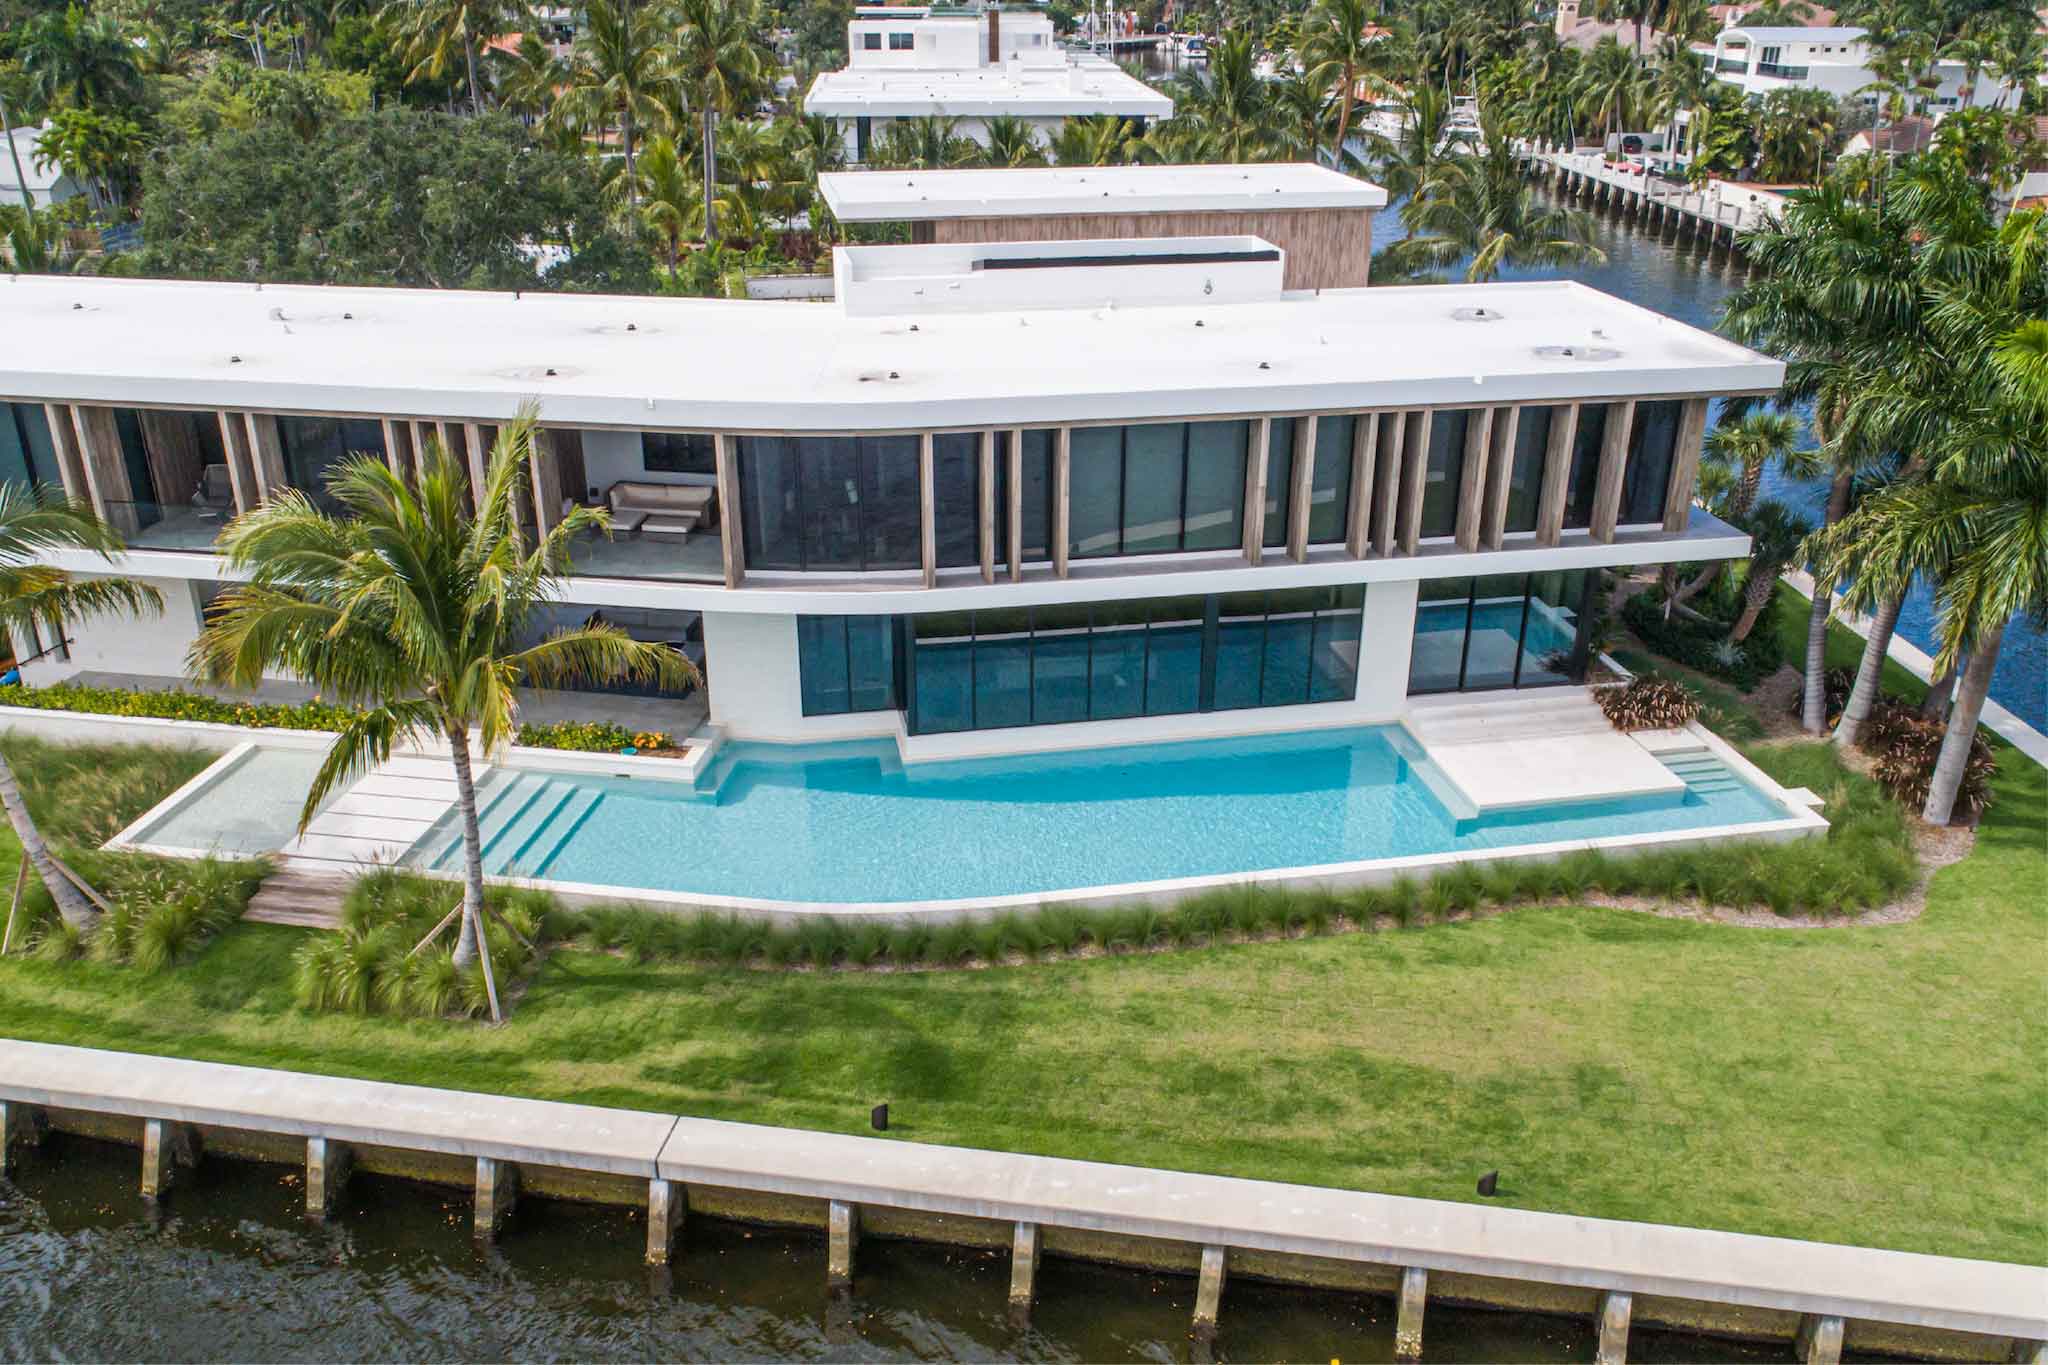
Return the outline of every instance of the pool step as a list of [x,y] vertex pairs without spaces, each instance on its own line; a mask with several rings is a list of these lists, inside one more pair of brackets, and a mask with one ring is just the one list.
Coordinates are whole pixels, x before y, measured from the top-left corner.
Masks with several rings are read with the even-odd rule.
[[1699,750],[1663,755],[1664,763],[1684,781],[1690,791],[1703,794],[1741,790],[1744,784],[1734,774],[1720,757],[1708,751]]
[[602,802],[605,794],[600,790],[580,787],[574,790],[573,799],[558,811],[556,818],[541,834],[551,836],[544,839],[538,837],[529,843],[538,845],[535,854],[521,865],[527,876],[543,876],[560,850],[583,825]]
[[545,777],[535,783],[536,790],[533,796],[522,804],[516,816],[488,840],[485,852],[487,868],[498,875],[530,875],[531,865],[524,858],[533,844],[543,838],[555,820],[576,798],[579,788],[571,782]]

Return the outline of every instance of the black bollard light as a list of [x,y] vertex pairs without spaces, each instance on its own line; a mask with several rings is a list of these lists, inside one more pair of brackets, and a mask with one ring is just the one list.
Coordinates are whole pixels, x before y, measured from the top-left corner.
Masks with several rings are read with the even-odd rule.
[[887,1131],[889,1126],[889,1105],[885,1102],[874,1107],[871,1111],[870,1119],[872,1128],[876,1131]]
[[1488,1172],[1477,1181],[1477,1192],[1484,1197],[1493,1197],[1496,1193],[1498,1186],[1498,1170]]

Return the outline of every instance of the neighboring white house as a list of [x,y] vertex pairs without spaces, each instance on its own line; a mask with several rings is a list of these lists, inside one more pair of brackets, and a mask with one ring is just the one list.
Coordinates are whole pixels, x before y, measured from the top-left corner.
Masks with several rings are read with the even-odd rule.
[[956,119],[956,134],[984,141],[986,120],[1005,115],[1023,119],[1046,141],[1057,134],[1069,116],[1112,115],[1143,123],[1172,115],[1173,101],[1099,55],[1065,50],[1057,44],[1050,18],[1045,13],[978,5],[859,8],[849,26],[848,67],[819,75],[805,98],[805,112],[835,119],[845,135],[847,155],[862,163],[893,121],[931,116]]
[[0,202],[14,207],[21,204],[21,187],[24,181],[34,205],[38,210],[84,195],[84,187],[53,163],[46,168],[38,165],[37,156],[42,134],[50,126],[46,123],[39,126],[14,128],[12,155],[6,147],[0,147]]
[[[1873,103],[1877,100],[1866,29],[1858,27],[1748,27],[1737,25],[1723,30],[1714,40],[1712,58],[1715,74],[1749,94],[1766,95],[1776,90],[1798,88],[1815,89],[1836,97],[1859,96]],[[1935,87],[1924,101],[1924,112],[1936,119],[1960,107],[2017,106],[2012,87],[1990,72],[1980,70],[1973,84],[1963,63],[1945,60],[1934,64]]]

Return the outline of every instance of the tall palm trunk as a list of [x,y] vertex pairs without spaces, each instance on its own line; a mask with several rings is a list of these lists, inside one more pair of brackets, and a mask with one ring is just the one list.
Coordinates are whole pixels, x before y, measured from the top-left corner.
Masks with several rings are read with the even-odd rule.
[[[1802,709],[1802,728],[1807,733],[1818,737],[1826,730],[1825,650],[1827,627],[1832,613],[1833,579],[1817,572],[1814,576],[1814,592],[1809,614]],[[1832,481],[1824,515],[1824,525],[1832,525],[1846,514],[1853,487],[1853,474],[1845,470],[1837,473]]]
[[1754,628],[1762,610],[1769,602],[1778,572],[1782,566],[1753,563],[1744,588],[1744,608],[1730,633],[1729,639],[1738,644],[1745,641]]
[[58,871],[53,858],[27,810],[15,774],[4,756],[0,754],[0,799],[28,861],[44,884],[65,921],[76,928],[88,928],[98,915],[73,885]]
[[456,967],[466,967],[477,959],[483,903],[483,876],[479,822],[466,728],[450,724],[447,729],[458,792],[458,804],[461,815],[464,859],[464,893],[459,935],[453,958]]
[[1882,670],[1903,597],[1895,597],[1880,604],[1872,619],[1869,634],[1852,689],[1834,736],[1834,743],[1841,748],[1852,747],[1878,696]]
[[638,204],[634,116],[630,98],[622,109],[621,125],[625,170],[628,186],[629,205],[637,216]]
[[702,111],[702,155],[704,182],[705,237],[707,246],[716,244],[717,236],[715,201],[716,159],[715,111],[707,100]]
[[1922,815],[1930,824],[1945,825],[1950,821],[1985,702],[2005,629],[2004,621],[1980,634],[1962,675]]
[[472,114],[481,113],[483,107],[479,83],[476,44],[474,36],[465,26],[464,33],[464,47],[468,87]]
[[19,150],[14,141],[13,128],[4,98],[0,100],[0,134],[4,134],[12,162],[16,184],[20,194],[24,211],[32,215],[34,211],[34,201],[22,168]]
[[1355,70],[1347,65],[1344,75],[1344,93],[1340,108],[1340,118],[1332,151],[1332,166],[1341,169],[1343,162],[1343,151],[1352,115],[1356,78]]
[[1927,720],[1943,720],[1949,712],[1957,680],[1956,669],[1948,669],[1937,674],[1930,682],[1929,689],[1919,708],[1920,717]]

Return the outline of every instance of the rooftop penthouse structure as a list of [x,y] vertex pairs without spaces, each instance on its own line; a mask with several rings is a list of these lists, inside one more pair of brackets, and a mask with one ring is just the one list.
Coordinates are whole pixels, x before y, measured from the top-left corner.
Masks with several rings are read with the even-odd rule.
[[[335,462],[359,451],[408,471],[438,441],[480,474],[496,429],[532,402],[540,411],[530,522],[549,527],[578,501],[610,506],[615,533],[579,544],[562,608],[702,641],[712,725],[733,739],[892,739],[904,761],[1401,720],[1426,693],[1516,693],[1584,678],[1594,569],[1743,556],[1748,540],[1691,501],[1709,404],[1778,388],[1783,366],[1738,345],[1571,282],[1367,289],[1288,287],[1289,253],[1254,233],[841,249],[832,305],[19,276],[0,282],[0,475],[59,483],[127,534],[119,571],[152,580],[168,602],[161,618],[76,628],[63,642],[17,641],[31,683],[88,671],[176,679],[208,603],[231,572],[213,546],[225,521],[289,487],[322,501]],[[103,574],[103,560],[55,554],[66,568]]]
[[804,99],[805,112],[835,120],[843,132],[847,157],[866,163],[892,122],[927,117],[953,120],[955,134],[985,142],[987,120],[1001,115],[1021,119],[1048,142],[1070,117],[1108,115],[1130,120],[1137,127],[1172,115],[1172,101],[1102,56],[1060,48],[1049,16],[1033,6],[978,2],[959,5],[861,7],[848,25],[848,66],[818,76]]
[[1384,189],[1312,163],[1267,163],[1247,165],[1179,165],[831,173],[819,176],[821,193],[840,223],[908,223],[913,243],[966,243],[1166,237],[1250,233],[1281,249],[1286,260],[1285,289],[1365,286],[1369,278],[1372,214],[1388,202]]

